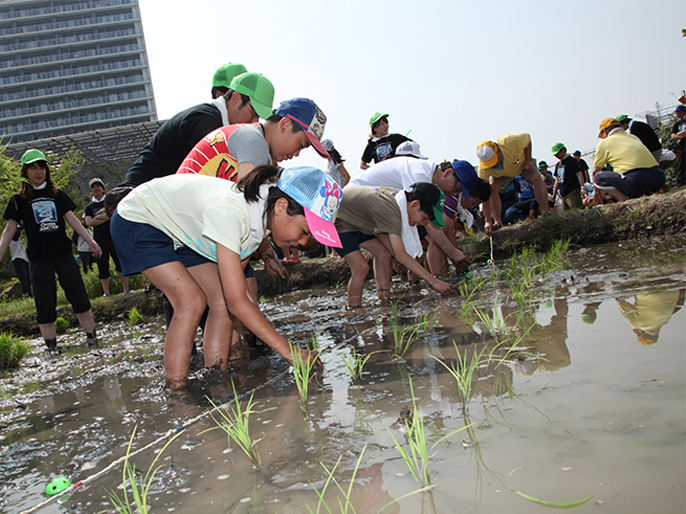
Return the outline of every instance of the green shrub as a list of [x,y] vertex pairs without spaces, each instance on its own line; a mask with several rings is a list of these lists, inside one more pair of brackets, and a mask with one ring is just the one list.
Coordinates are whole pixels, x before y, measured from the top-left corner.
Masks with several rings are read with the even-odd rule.
[[30,346],[26,341],[14,336],[11,333],[3,332],[0,335],[0,369],[4,370],[10,368],[17,367],[20,361],[30,350]]
[[138,325],[143,323],[144,319],[142,315],[139,311],[135,305],[129,309],[128,314],[128,324],[133,326],[134,325]]
[[64,334],[69,327],[69,322],[61,316],[56,318],[55,322],[56,332],[59,334]]

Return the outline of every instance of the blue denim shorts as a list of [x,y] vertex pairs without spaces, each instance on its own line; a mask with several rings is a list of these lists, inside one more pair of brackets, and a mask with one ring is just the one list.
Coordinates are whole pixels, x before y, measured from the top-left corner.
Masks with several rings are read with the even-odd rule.
[[110,229],[117,253],[125,276],[133,275],[153,267],[176,261],[180,262],[187,268],[214,262],[183,246],[175,250],[173,240],[163,232],[158,229],[147,224],[128,221],[123,218],[115,211],[110,222]]
[[349,253],[353,252],[360,249],[360,245],[364,242],[375,238],[377,236],[364,234],[361,232],[348,232],[339,234],[342,248],[333,248],[340,257],[343,257]]

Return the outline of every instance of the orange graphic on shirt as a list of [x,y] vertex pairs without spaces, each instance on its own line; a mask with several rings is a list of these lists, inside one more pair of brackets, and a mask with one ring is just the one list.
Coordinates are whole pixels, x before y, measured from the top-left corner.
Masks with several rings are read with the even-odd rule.
[[228,180],[235,181],[238,170],[237,162],[229,155],[225,154],[221,154],[215,156],[201,166],[197,173],[204,175],[212,176]]

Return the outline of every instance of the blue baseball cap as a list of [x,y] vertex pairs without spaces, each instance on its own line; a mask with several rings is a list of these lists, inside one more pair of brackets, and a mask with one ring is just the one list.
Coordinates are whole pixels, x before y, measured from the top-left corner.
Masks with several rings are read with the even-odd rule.
[[470,202],[469,191],[478,181],[478,177],[474,167],[469,162],[462,160],[453,160],[451,165],[462,186],[462,192],[468,202],[469,200]]
[[274,114],[288,118],[302,127],[311,143],[319,155],[325,158],[329,158],[329,154],[322,144],[321,139],[325,129],[327,118],[321,109],[311,100],[307,98],[295,98],[284,101],[274,110]]
[[344,192],[331,176],[320,169],[310,166],[299,166],[286,169],[282,173],[277,184],[278,188],[289,196],[304,208],[306,218],[312,237],[320,243],[326,246],[342,248],[341,241],[334,224]]

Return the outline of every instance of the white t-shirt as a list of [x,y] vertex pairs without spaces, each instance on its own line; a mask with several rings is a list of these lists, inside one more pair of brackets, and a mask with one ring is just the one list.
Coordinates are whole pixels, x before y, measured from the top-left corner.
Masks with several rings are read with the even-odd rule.
[[400,156],[387,159],[376,164],[368,168],[349,182],[349,185],[380,187],[387,187],[395,189],[408,191],[412,185],[418,182],[427,182],[431,183],[436,168],[436,164],[421,159]]
[[151,225],[168,235],[175,242],[175,248],[186,246],[216,263],[216,243],[220,244],[240,255],[241,259],[246,258],[255,251],[266,235],[263,217],[264,207],[269,186],[264,184],[260,189],[261,198],[258,202],[249,204],[234,183],[220,178],[194,174],[183,174],[158,178],[138,186],[118,204],[117,211],[121,217],[129,221]]

